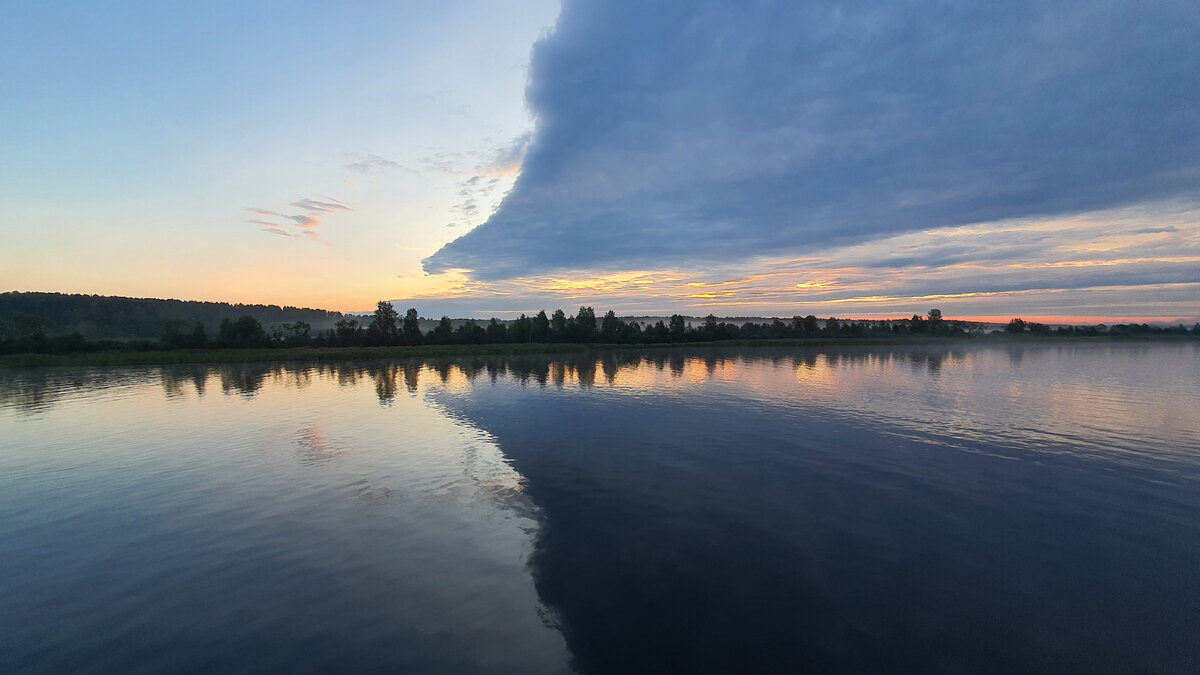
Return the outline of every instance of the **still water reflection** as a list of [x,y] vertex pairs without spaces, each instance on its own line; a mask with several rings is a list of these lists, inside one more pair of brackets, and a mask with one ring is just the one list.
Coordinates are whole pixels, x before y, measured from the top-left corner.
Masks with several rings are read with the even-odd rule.
[[311,365],[12,371],[0,375],[0,670],[135,669],[274,670],[407,669],[428,672],[1014,671],[1021,670],[1194,672],[1200,661],[1200,350],[1192,344],[1063,345],[814,351],[622,351],[567,358],[526,357]]

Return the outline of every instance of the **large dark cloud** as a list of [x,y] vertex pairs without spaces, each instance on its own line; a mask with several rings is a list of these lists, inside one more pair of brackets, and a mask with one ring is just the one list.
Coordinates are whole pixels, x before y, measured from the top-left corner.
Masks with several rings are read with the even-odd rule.
[[809,250],[920,228],[1074,212],[1196,194],[1200,187],[1200,7],[1194,0],[1133,2],[804,2],[584,2],[565,0],[557,28],[534,46],[527,96],[537,127],[515,187],[488,222],[442,249],[424,263],[429,272],[468,267],[481,279],[499,279],[557,269],[614,269]]

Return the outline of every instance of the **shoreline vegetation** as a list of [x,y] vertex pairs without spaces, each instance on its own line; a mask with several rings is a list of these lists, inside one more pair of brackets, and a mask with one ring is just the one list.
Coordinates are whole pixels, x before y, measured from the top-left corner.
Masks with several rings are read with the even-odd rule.
[[864,320],[796,316],[787,321],[777,318],[762,322],[721,320],[711,314],[700,321],[677,314],[655,322],[621,319],[611,310],[598,320],[592,307],[583,306],[571,317],[560,309],[547,316],[546,311],[509,321],[441,318],[430,331],[422,331],[421,324],[432,324],[411,307],[402,317],[390,302],[380,301],[365,325],[356,318],[339,318],[330,329],[314,331],[303,319],[272,326],[269,331],[252,315],[221,319],[216,335],[210,338],[204,322],[164,321],[159,340],[86,340],[79,332],[48,338],[43,321],[21,315],[0,324],[0,367],[173,365],[191,363],[239,363],[273,361],[314,361],[452,357],[459,356],[575,353],[605,349],[709,346],[815,346],[881,344],[893,345],[968,340],[1020,340],[1032,338],[1105,340],[1122,339],[1200,339],[1200,326],[1155,327],[1144,324],[1051,327],[1014,317],[1001,331],[985,332],[981,324],[944,318],[938,309],[904,319]]

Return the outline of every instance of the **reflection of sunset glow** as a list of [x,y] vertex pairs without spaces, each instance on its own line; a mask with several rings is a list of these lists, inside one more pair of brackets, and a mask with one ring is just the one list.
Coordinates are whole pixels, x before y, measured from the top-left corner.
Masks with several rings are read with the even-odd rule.
[[[1010,404],[1050,427],[1113,429],[1143,427],[1148,423],[1179,427],[1180,421],[1193,419],[1197,401],[1186,396],[1162,397],[1153,387],[1112,406],[1096,398],[1094,385],[1078,382],[1071,365],[1080,346],[991,348],[958,345],[934,348],[761,349],[745,352],[650,350],[640,353],[613,351],[550,359],[485,357],[430,361],[302,366],[262,365],[164,368],[156,376],[118,371],[17,389],[0,403],[19,414],[34,415],[113,386],[149,388],[156,395],[114,399],[109,405],[135,415],[147,415],[157,407],[198,405],[215,381],[225,395],[216,397],[216,406],[253,406],[264,416],[291,419],[287,401],[303,395],[311,411],[337,406],[335,397],[354,396],[389,404],[378,410],[407,409],[437,392],[468,396],[479,387],[505,386],[591,393],[600,396],[707,396],[722,400],[750,400],[788,410],[815,407],[887,422],[920,435],[930,428],[970,428],[994,403],[995,387],[1002,387]],[[334,421],[316,416],[297,425],[283,425],[279,430],[305,463],[331,461],[352,447],[354,456],[373,451],[369,447],[349,444],[350,430],[340,426],[336,442],[330,440]],[[496,495],[520,492],[522,479],[505,467],[489,462],[478,483]],[[1198,355],[1193,345],[1179,345],[1177,358],[1156,363],[1170,363],[1170,371],[1128,378],[1167,383],[1192,367]],[[1133,347],[1097,347],[1089,357],[1104,358],[1115,353],[1114,368],[1144,368]]]
[[835,372],[828,359],[824,354],[808,359],[797,359],[793,369],[796,381],[806,387],[827,390],[832,388],[836,382]]

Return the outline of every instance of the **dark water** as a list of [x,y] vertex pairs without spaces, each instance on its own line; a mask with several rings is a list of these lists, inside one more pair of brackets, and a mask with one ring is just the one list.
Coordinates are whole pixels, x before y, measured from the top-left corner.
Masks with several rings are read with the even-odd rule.
[[1200,348],[1195,344],[1061,345],[837,351],[659,351],[561,359],[522,358],[370,364],[0,372],[0,671],[264,671],[403,670],[425,672],[1196,672],[1200,667]]

